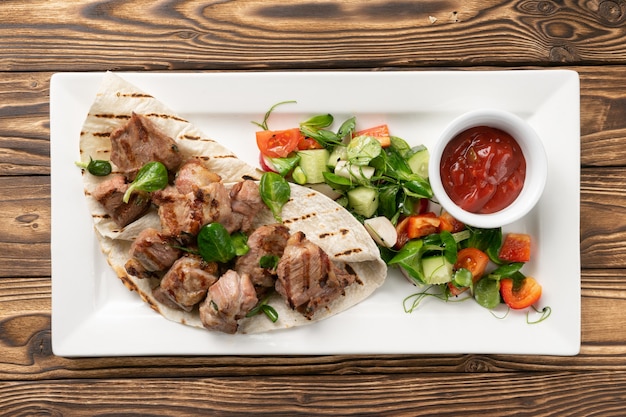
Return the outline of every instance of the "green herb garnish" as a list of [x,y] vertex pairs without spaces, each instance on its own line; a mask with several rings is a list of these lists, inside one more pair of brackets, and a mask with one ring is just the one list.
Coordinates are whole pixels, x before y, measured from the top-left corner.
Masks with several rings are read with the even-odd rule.
[[137,191],[150,192],[160,190],[164,188],[168,185],[168,172],[166,167],[160,162],[156,161],[152,161],[144,165],[139,171],[135,179],[129,186],[123,197],[123,202],[127,204],[132,193]]
[[260,194],[263,201],[272,212],[274,217],[278,222],[282,222],[282,218],[281,215],[283,206],[290,200],[291,191],[289,183],[279,174],[271,172],[267,172],[262,175],[259,186]]
[[223,225],[219,223],[209,223],[201,228],[197,238],[198,250],[202,258],[207,262],[218,262],[225,263],[236,257],[236,248],[230,235]]
[[89,163],[83,162],[74,162],[79,167],[85,169],[91,174],[95,176],[106,176],[110,174],[112,170],[111,162],[104,160],[95,160],[90,157]]

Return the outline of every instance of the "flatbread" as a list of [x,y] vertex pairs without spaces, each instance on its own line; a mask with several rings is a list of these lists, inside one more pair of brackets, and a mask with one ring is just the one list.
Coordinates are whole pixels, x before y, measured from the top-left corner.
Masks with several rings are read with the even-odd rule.
[[[358,276],[357,282],[346,288],[345,295],[336,300],[326,309],[318,311],[311,321],[298,312],[291,310],[277,293],[268,302],[278,311],[279,319],[275,324],[262,315],[241,320],[237,333],[255,333],[307,324],[338,314],[368,297],[383,283],[387,273],[387,267],[380,257],[379,250],[362,225],[350,213],[323,194],[291,183],[291,200],[283,207],[282,218],[291,233],[303,231],[308,239],[321,247],[333,261],[348,263]],[[245,178],[259,179],[262,173],[256,168],[237,158],[235,154],[215,140],[211,139],[156,99],[114,73],[108,72],[104,77],[99,90],[84,123],[80,139],[81,161],[88,162],[90,158],[109,160],[111,146],[109,137],[112,132],[126,123],[133,112],[149,117],[161,131],[175,140],[184,159],[199,157],[203,159],[209,169],[220,175],[226,185],[240,181]],[[160,223],[155,209],[150,211],[140,219],[122,228],[107,216],[103,208],[92,196],[93,191],[103,179],[83,172],[85,192],[97,236],[102,250],[112,268],[128,288],[136,292],[155,310],[170,320],[194,327],[203,327],[197,309],[187,312],[170,308],[157,301],[152,294],[152,289],[159,282],[151,279],[140,279],[127,273],[124,266],[130,257],[129,250],[133,240],[146,227],[160,228]],[[257,216],[256,226],[276,222],[268,210]]]

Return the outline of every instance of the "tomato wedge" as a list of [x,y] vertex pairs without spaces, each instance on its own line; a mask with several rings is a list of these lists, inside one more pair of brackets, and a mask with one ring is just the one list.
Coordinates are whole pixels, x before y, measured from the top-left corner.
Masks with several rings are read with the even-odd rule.
[[458,296],[463,293],[469,289],[469,287],[458,287],[452,282],[448,282],[447,284],[448,290],[450,295],[455,297]]
[[422,214],[412,215],[405,217],[396,225],[396,229],[398,237],[394,248],[399,249],[410,240],[426,236],[430,234],[437,233],[440,222],[439,218],[432,212],[428,212]]
[[[469,248],[464,248],[458,251],[457,256],[457,261],[453,267],[455,271],[463,268],[468,270],[472,275],[472,280],[473,284],[476,284],[484,274],[489,262],[489,257],[482,251],[476,248],[468,247]],[[448,289],[451,296],[458,296],[470,287],[457,287],[454,283],[450,282],[448,284]]]
[[302,138],[299,127],[290,129],[275,131],[266,130],[256,132],[256,137],[257,145],[261,153],[269,157],[278,158],[286,157],[292,152],[297,149],[301,136]]
[[299,150],[320,149],[324,147],[318,142],[315,139],[301,135],[301,136],[298,142],[297,149]]
[[433,212],[423,214],[407,216],[406,232],[409,239],[413,239],[423,237],[433,233],[437,233],[440,221]]
[[512,262],[527,262],[530,260],[531,244],[531,240],[530,235],[518,233],[508,233],[505,237],[504,241],[498,255],[499,258],[505,261]]
[[500,292],[503,300],[511,309],[524,309],[534,304],[540,299],[542,292],[542,287],[533,277],[525,277],[522,281],[516,282],[510,278],[504,278],[500,280]]
[[489,259],[488,255],[479,249],[471,247],[460,249],[457,254],[457,261],[454,266],[455,271],[461,268],[469,270],[472,274],[472,280],[474,284],[482,277],[488,265]]
[[376,138],[381,144],[383,148],[391,146],[391,141],[388,126],[387,124],[380,125],[363,130],[354,133],[352,137],[363,136],[370,136]]
[[443,212],[439,217],[441,222],[440,227],[440,231],[447,231],[453,233],[459,232],[465,229],[465,225],[459,221],[447,212]]

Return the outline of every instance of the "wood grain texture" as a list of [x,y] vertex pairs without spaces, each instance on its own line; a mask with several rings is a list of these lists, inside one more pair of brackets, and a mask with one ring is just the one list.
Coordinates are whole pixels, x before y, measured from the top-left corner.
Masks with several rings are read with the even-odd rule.
[[29,175],[49,174],[49,85],[50,73],[40,74],[18,73],[5,73],[0,76],[0,175]]
[[7,276],[50,276],[50,240],[51,220],[50,197],[50,178],[46,176],[8,176],[0,178],[0,277]]
[[457,0],[435,1],[358,1],[302,0],[286,2],[268,2],[264,0],[205,2],[197,0],[150,0],[71,2],[59,0],[4,0],[0,5],[0,71],[83,71],[107,69],[132,70],[328,68],[351,68],[480,65],[536,65],[606,63],[626,63],[626,7],[622,1],[584,1],[486,0],[467,2]]
[[493,416],[622,416],[626,410],[626,372],[600,372],[576,373],[562,371],[553,373],[527,373],[478,375],[474,374],[435,374],[292,377],[165,379],[131,379],[44,381],[35,383],[13,382],[0,382],[0,407],[7,415],[16,416],[47,415],[96,416],[122,415],[127,416],[191,416],[200,415],[223,416],[292,416],[296,415],[319,416],[430,416],[434,415]]
[[581,97],[580,101],[581,115],[581,162],[583,166],[626,166],[626,147],[624,143],[626,136],[626,68],[610,66],[596,66],[585,68],[579,68]]
[[586,268],[626,268],[626,248],[623,243],[626,238],[626,170],[622,168],[607,168],[583,169],[581,176],[581,264]]
[[[0,302],[0,415],[20,416],[197,415],[360,415],[447,415],[550,416],[573,415],[621,416],[626,414],[626,245],[626,45],[626,0],[517,0],[440,1],[224,0],[81,0],[4,0],[0,2]],[[56,71],[143,70],[407,70],[539,68],[558,67],[578,70],[581,81],[581,178],[582,352],[574,357],[531,355],[394,355],[136,357],[67,359],[51,354],[49,78]]]

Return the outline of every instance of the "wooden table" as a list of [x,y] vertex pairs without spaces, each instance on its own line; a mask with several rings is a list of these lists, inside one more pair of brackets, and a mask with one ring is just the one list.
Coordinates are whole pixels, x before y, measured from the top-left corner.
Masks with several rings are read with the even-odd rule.
[[[452,415],[625,415],[626,409],[626,93],[626,3],[620,0],[560,1],[507,1],[485,0],[473,2],[347,1],[314,0],[285,2],[276,0],[210,1],[4,0],[0,5],[0,316],[0,415],[197,415],[294,415],[431,415],[437,412]],[[581,190],[582,342],[580,354],[574,357],[495,355],[443,355],[144,357],[66,359],[51,354],[51,317],[49,83],[53,72],[118,70],[149,71],[217,70],[222,71],[280,70],[404,70],[545,68],[569,68],[581,74]]]

